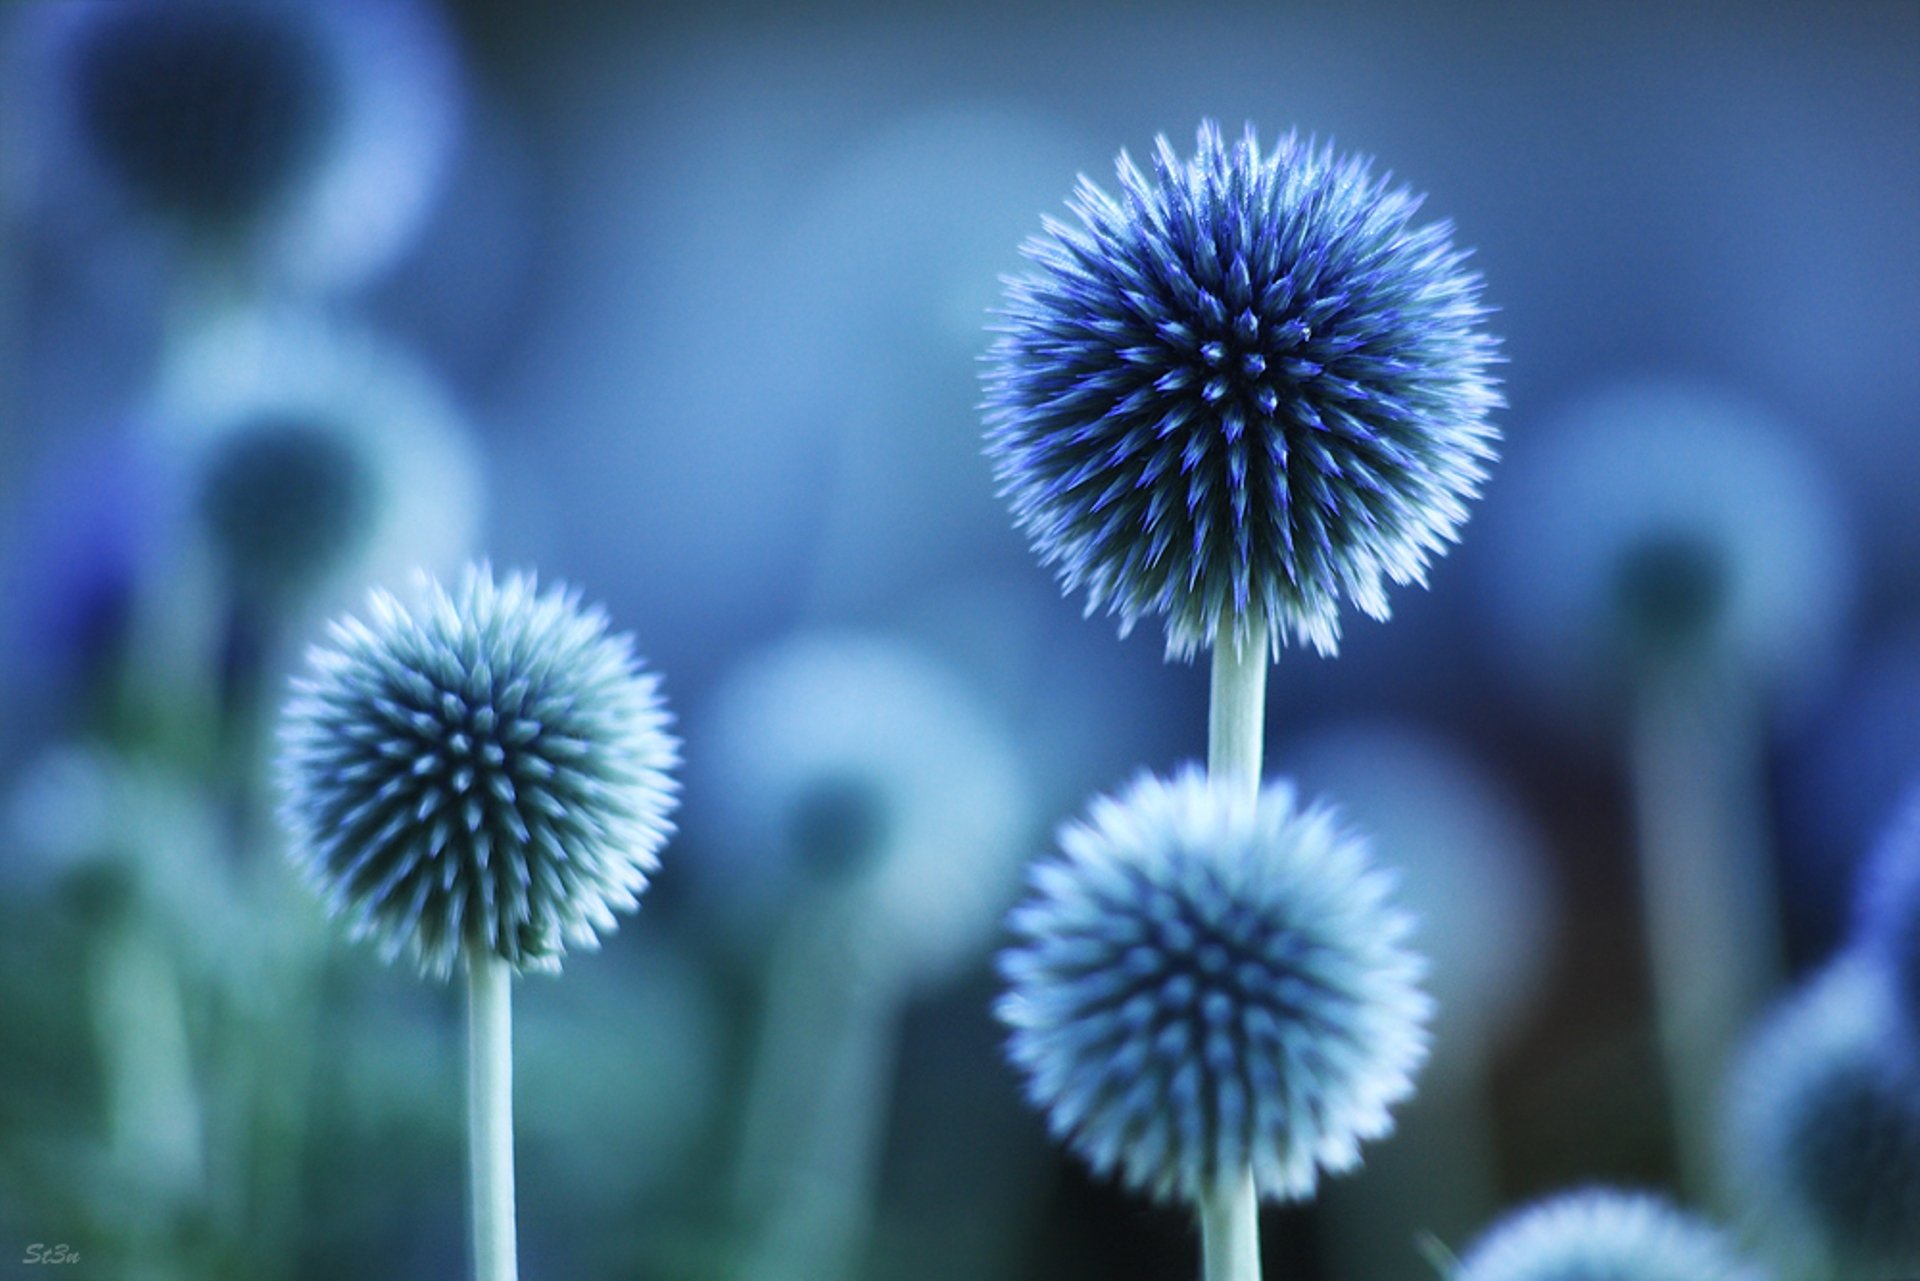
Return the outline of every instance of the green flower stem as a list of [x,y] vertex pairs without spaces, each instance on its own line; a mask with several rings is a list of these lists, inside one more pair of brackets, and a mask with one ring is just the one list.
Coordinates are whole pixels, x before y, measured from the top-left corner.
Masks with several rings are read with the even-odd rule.
[[[1257,618],[1243,635],[1223,635],[1213,651],[1210,692],[1208,765],[1210,778],[1229,783],[1250,798],[1258,795],[1262,769],[1268,641],[1267,622]],[[1198,1208],[1202,1239],[1204,1281],[1261,1281],[1258,1239],[1258,1201],[1250,1167],[1241,1169],[1233,1180],[1203,1192]]]
[[897,977],[860,942],[866,904],[832,892],[796,911],[778,943],[742,1138],[735,1193],[740,1213],[753,1238],[738,1273],[749,1281],[799,1281],[855,1274],[871,1227],[877,1177],[905,997]]
[[469,1129],[470,1207],[475,1281],[515,1281],[517,1274],[512,1137],[510,967],[503,959],[489,954],[475,954],[468,958],[469,1036],[468,1115]]
[[1268,633],[1264,620],[1254,620],[1245,635],[1231,636],[1223,635],[1213,651],[1210,696],[1208,770],[1213,780],[1230,781],[1250,798],[1258,793],[1262,765]]
[[1666,1073],[1682,1189],[1704,1205],[1719,1186],[1714,1176],[1719,1093],[1729,1055],[1782,976],[1783,962],[1774,878],[1757,799],[1759,763],[1750,701],[1712,681],[1671,672],[1666,679],[1648,681],[1635,707],[1630,744],[1634,819],[1640,864],[1642,908],[1651,960],[1658,1035]]
[[1258,1240],[1258,1203],[1251,1169],[1244,1169],[1227,1184],[1210,1189],[1201,1196],[1199,1211],[1203,1248],[1203,1281],[1259,1281],[1261,1273]]

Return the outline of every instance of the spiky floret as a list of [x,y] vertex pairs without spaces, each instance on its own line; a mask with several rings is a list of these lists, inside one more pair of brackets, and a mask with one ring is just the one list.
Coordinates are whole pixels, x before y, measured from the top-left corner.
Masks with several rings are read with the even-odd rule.
[[1008,988],[996,1011],[1011,1030],[1010,1053],[1054,1131],[1094,1168],[1162,1198],[1192,1199],[1250,1165],[1262,1197],[1300,1200],[1313,1194],[1321,1171],[1340,1172],[1358,1164],[1360,1143],[1391,1130],[1389,1106],[1409,1095],[1426,1051],[1430,1002],[1418,986],[1424,963],[1403,945],[1413,921],[1390,903],[1392,877],[1373,866],[1362,843],[1325,806],[1301,804],[1290,784],[1276,782],[1251,801],[1189,767],[1167,780],[1144,774],[1118,796],[1096,799],[1087,817],[1062,829],[1059,856],[1035,867],[1032,897],[1010,917],[1019,943],[1000,958]]
[[1835,1275],[1905,1276],[1920,1268],[1920,1065],[1915,1064],[1911,1038],[1894,1012],[1886,973],[1865,953],[1846,957],[1787,1000],[1745,1049],[1733,1077],[1727,1141],[1731,1181],[1759,1231],[1808,1270]]
[[1561,1194],[1517,1211],[1490,1228],[1466,1254],[1452,1281],[1760,1281],[1764,1274],[1737,1255],[1720,1230],[1652,1195],[1591,1187]]
[[1023,249],[1035,269],[1010,283],[987,373],[988,451],[1019,523],[1068,591],[1086,589],[1089,608],[1119,615],[1124,630],[1146,614],[1166,615],[1169,651],[1185,656],[1264,615],[1278,643],[1290,635],[1328,654],[1337,649],[1343,600],[1382,620],[1389,612],[1384,583],[1423,582],[1429,562],[1455,540],[1493,456],[1497,341],[1485,332],[1481,284],[1444,222],[1413,224],[1421,199],[1371,172],[1368,161],[1290,134],[1263,154],[1251,129],[1231,150],[1208,121],[1190,161],[1159,138],[1151,178],[1121,153],[1118,200],[1084,177],[1069,204],[1077,225],[1049,218]]
[[432,581],[415,609],[380,590],[371,595],[368,617],[336,620],[285,710],[280,763],[295,859],[331,909],[390,959],[405,951],[425,973],[444,977],[464,950],[485,949],[521,968],[556,968],[567,946],[591,947],[615,925],[613,912],[634,910],[670,829],[677,785],[669,772],[678,756],[655,676],[641,671],[629,636],[609,634],[606,616],[563,588],[540,591],[531,576],[496,581],[488,567],[477,566],[451,591]]

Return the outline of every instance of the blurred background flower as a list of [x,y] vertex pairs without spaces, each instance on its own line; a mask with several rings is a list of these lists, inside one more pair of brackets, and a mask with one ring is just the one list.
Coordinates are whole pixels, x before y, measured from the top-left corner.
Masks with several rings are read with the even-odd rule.
[[[1542,509],[1528,477],[1576,445],[1596,396],[1678,396],[1771,441],[1704,464],[1646,411],[1620,435],[1628,473],[1679,481],[1678,505],[1781,548],[1741,581],[1746,655],[1767,678],[1736,725],[1739,800],[1776,879],[1785,950],[1765,998],[1824,962],[1851,926],[1855,874],[1920,766],[1920,505],[1914,504],[1920,191],[1900,159],[1920,152],[1920,8],[1887,0],[1775,7],[1361,3],[1322,11],[1264,5],[960,5],[527,7],[500,0],[27,0],[0,23],[0,793],[63,797],[0,844],[4,884],[33,883],[52,834],[101,830],[115,791],[72,779],[137,774],[206,821],[202,893],[237,925],[212,949],[164,931],[167,903],[140,899],[140,923],[176,972],[204,1163],[197,1193],[152,1220],[151,1271],[202,1279],[460,1274],[459,1100],[419,1089],[459,1048],[452,1003],[333,947],[264,817],[261,725],[237,696],[277,703],[316,612],[474,553],[584,584],[640,636],[687,719],[686,829],[636,920],[559,984],[527,983],[520,1001],[523,1139],[527,1270],[710,1279],[742,1272],[737,1168],[776,939],[801,919],[778,849],[749,848],[739,774],[773,739],[718,730],[721,707],[770,654],[824,633],[908,649],[961,707],[883,762],[898,773],[984,726],[1004,798],[949,821],[1014,869],[1095,789],[1196,755],[1204,738],[1204,676],[1079,616],[1009,523],[979,443],[980,356],[1020,243],[1074,186],[1204,118],[1333,140],[1422,188],[1482,274],[1504,344],[1502,453],[1468,537],[1382,627],[1354,618],[1335,664],[1296,648],[1272,672],[1272,761],[1331,791],[1416,898],[1457,875],[1420,914],[1442,1004],[1428,1085],[1365,1171],[1310,1208],[1269,1211],[1265,1244],[1272,1275],[1345,1276],[1356,1222],[1410,1276],[1417,1230],[1460,1246],[1492,1213],[1393,1189],[1395,1144],[1467,1133],[1499,1206],[1590,1183],[1675,1187],[1634,855],[1645,803],[1604,686],[1619,634],[1573,618],[1595,580],[1577,544],[1619,527],[1606,512]],[[1145,1281],[1191,1270],[1189,1230],[1082,1171],[1025,1108],[991,1016],[995,909],[956,897],[969,923],[890,1007],[890,1053],[869,1061],[872,1191],[849,1275],[941,1281],[997,1276]],[[109,1076],[87,991],[109,953],[72,894],[0,895],[0,1250],[69,1230],[117,1264],[129,1165],[109,1145]],[[383,465],[427,437],[379,506],[398,522],[324,547],[343,569],[321,590],[259,608],[276,644],[238,643],[193,487],[204,446],[265,403],[360,422]],[[189,247],[178,197],[156,204],[109,169],[75,113],[72,52],[106,23],[160,24],[176,50],[209,13],[308,34],[135,89],[215,134],[118,132],[165,192],[224,183],[221,252]],[[1643,598],[1711,603],[1683,555]],[[922,908],[997,883],[904,877]],[[300,509],[248,486],[267,547]],[[1830,514],[1790,540],[1785,501],[1817,489]],[[895,688],[878,658],[832,687]],[[842,742],[890,723],[855,707]],[[236,109],[264,84],[276,120]]]

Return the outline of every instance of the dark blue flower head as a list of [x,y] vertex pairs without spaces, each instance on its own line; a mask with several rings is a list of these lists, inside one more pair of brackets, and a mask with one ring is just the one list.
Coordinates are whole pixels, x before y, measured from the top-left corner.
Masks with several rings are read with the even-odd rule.
[[1565,1193],[1516,1211],[1495,1225],[1467,1252],[1451,1281],[1760,1281],[1764,1274],[1738,1256],[1719,1230],[1651,1195],[1596,1188]]
[[634,910],[668,834],[677,787],[669,772],[678,755],[654,676],[641,672],[628,637],[610,635],[604,613],[582,607],[576,595],[517,575],[498,583],[486,567],[475,567],[451,593],[433,582],[417,609],[376,591],[367,618],[336,621],[286,711],[281,767],[295,858],[330,907],[391,958],[404,951],[427,973],[445,976],[464,950],[488,950],[520,968],[555,968],[568,946],[593,947],[619,911]]
[[66,187],[53,202],[107,197],[207,248],[254,258],[303,283],[351,283],[387,261],[420,223],[446,164],[459,119],[459,78],[450,35],[432,8],[416,0],[330,0],[326,5],[267,0],[121,0],[117,3],[41,6],[22,22],[26,80],[45,82],[24,104],[36,114],[27,130],[46,177]]
[[1166,615],[1170,651],[1183,656],[1266,617],[1277,643],[1290,635],[1328,654],[1337,649],[1343,600],[1376,619],[1389,615],[1385,584],[1423,581],[1430,560],[1454,540],[1493,456],[1496,340],[1485,331],[1480,282],[1444,222],[1414,225],[1420,198],[1371,173],[1368,162],[1291,135],[1263,154],[1251,131],[1231,149],[1211,121],[1200,128],[1198,154],[1184,162],[1161,137],[1150,178],[1122,153],[1118,200],[1083,177],[1070,206],[1078,225],[1050,219],[1024,249],[1035,270],[1010,283],[987,378],[988,449],[1019,523],[1064,583],[1130,626],[1144,614]]
[[1745,1049],[1733,1078],[1727,1147],[1732,1181],[1760,1231],[1810,1275],[1908,1276],[1920,1270],[1920,1066],[1914,1062],[1912,1038],[1896,1015],[1884,971],[1866,955],[1846,957],[1788,1000]]
[[1032,896],[1010,919],[1019,943],[1000,958],[1008,987],[997,1014],[1012,1029],[1010,1052],[1054,1131],[1095,1169],[1160,1197],[1194,1198],[1250,1167],[1262,1197],[1301,1199],[1313,1194],[1321,1171],[1339,1172],[1358,1164],[1360,1142],[1390,1131],[1389,1106],[1408,1096],[1426,1052],[1430,1002],[1418,986],[1424,963],[1404,946],[1413,921],[1390,903],[1393,877],[1373,867],[1362,844],[1323,805],[1301,805],[1289,783],[1271,784],[1253,801],[1189,768],[1167,780],[1144,774],[1119,796],[1096,800],[1087,819],[1062,829],[1061,856],[1035,867]]

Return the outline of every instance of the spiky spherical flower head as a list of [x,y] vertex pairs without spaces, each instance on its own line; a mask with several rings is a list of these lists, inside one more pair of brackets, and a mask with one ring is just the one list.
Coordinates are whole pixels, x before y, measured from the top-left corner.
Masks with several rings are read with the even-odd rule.
[[1190,161],[1159,138],[1151,177],[1121,153],[1118,200],[1084,177],[1070,203],[1074,224],[1050,219],[1024,250],[1034,270],[1010,283],[987,378],[988,449],[1019,523],[1069,591],[1085,588],[1089,607],[1119,615],[1124,629],[1146,614],[1166,616],[1170,652],[1186,655],[1265,617],[1278,641],[1290,636],[1331,654],[1337,647],[1343,601],[1381,620],[1389,614],[1385,583],[1423,582],[1430,560],[1454,541],[1493,456],[1496,340],[1485,332],[1481,285],[1443,223],[1414,224],[1420,198],[1371,172],[1368,162],[1291,135],[1263,153],[1251,130],[1231,149],[1209,121]]
[[1451,1281],[1763,1281],[1764,1273],[1740,1257],[1720,1230],[1655,1196],[1602,1188],[1591,1188],[1564,1193],[1516,1211],[1489,1229],[1466,1253]]
[[1427,1070],[1429,1084],[1443,1071],[1478,1072],[1543,991],[1553,947],[1558,899],[1544,840],[1514,796],[1486,766],[1437,734],[1388,721],[1356,721],[1327,727],[1294,742],[1279,757],[1289,774],[1315,794],[1339,797],[1342,810],[1380,849],[1390,851],[1399,881],[1398,900],[1420,920],[1414,942],[1431,963],[1426,985],[1437,1003],[1434,1058]]
[[1418,985],[1425,964],[1404,946],[1413,921],[1391,904],[1392,876],[1373,867],[1364,844],[1323,805],[1302,803],[1287,782],[1268,785],[1255,801],[1189,767],[1167,780],[1147,774],[1061,830],[1059,856],[1035,866],[1031,897],[1010,919],[1019,943],[1000,958],[1008,988],[996,1011],[1011,1029],[1010,1054],[1054,1131],[1095,1169],[1161,1198],[1195,1199],[1250,1166],[1262,1197],[1299,1200],[1313,1195],[1321,1171],[1340,1172],[1358,1164],[1360,1143],[1391,1130],[1389,1106],[1407,1097],[1426,1054],[1430,1002]]
[[1762,1234],[1815,1275],[1907,1276],[1920,1269],[1920,1066],[1915,1065],[1911,1035],[1895,1012],[1886,973],[1866,954],[1846,956],[1785,1002],[1744,1050],[1733,1077],[1726,1139],[1730,1181]]
[[415,607],[376,590],[366,617],[335,621],[288,705],[282,732],[283,814],[295,840],[294,858],[331,909],[391,959],[404,951],[427,973],[444,977],[464,952],[491,952],[519,968],[556,968],[566,947],[592,948],[615,923],[613,912],[634,910],[671,828],[677,751],[655,677],[641,670],[628,636],[610,634],[605,615],[562,588],[539,589],[531,576],[498,580],[482,565],[471,568],[452,591],[430,581]]

